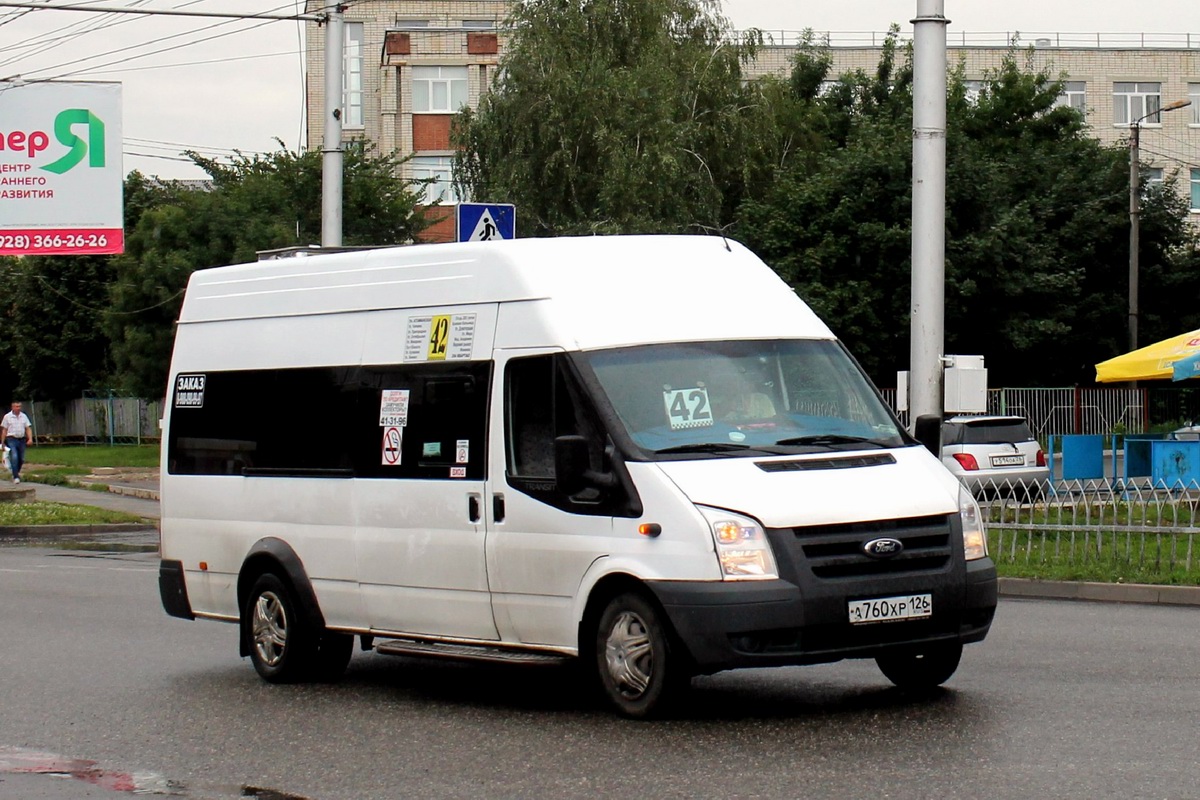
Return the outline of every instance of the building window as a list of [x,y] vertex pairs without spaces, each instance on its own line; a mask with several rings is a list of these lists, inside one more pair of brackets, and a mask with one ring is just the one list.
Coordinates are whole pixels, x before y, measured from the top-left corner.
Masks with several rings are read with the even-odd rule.
[[467,86],[467,66],[413,66],[412,71],[412,92],[414,113],[454,113],[467,104],[468,93]]
[[1156,82],[1115,82],[1113,86],[1113,117],[1114,125],[1123,126],[1130,126],[1145,116],[1140,124],[1152,126],[1161,124],[1161,116],[1158,112],[1161,104],[1161,84]]
[[364,127],[363,110],[363,23],[347,21],[344,25],[345,36],[344,47],[343,97],[343,126],[348,127]]
[[495,19],[464,19],[461,23],[462,27],[466,29],[479,30],[493,30],[497,27]]
[[1200,169],[1196,168],[1191,168],[1190,173],[1190,208],[1192,212],[1200,212]]
[[451,204],[459,202],[459,199],[454,191],[452,183],[452,174],[453,156],[418,156],[412,158],[410,162],[413,178],[420,181],[429,181],[424,186],[424,196],[422,203],[426,205]]
[[981,80],[966,80],[964,83],[964,96],[967,103],[973,105],[978,103],[980,95],[984,88],[985,82]]
[[1144,194],[1148,194],[1152,192],[1161,190],[1164,182],[1164,168],[1149,167],[1144,169],[1144,175],[1142,189]]
[[1200,83],[1188,83],[1188,98],[1191,103],[1191,108],[1190,125],[1200,125]]
[[1086,83],[1082,81],[1068,81],[1063,83],[1063,90],[1056,102],[1056,106],[1070,107],[1078,111],[1086,117]]

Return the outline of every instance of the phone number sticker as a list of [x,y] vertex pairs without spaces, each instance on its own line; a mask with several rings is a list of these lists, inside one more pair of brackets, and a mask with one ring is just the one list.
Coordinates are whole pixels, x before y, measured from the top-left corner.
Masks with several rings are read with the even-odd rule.
[[105,254],[124,253],[122,229],[40,230],[42,229],[0,231],[0,255]]

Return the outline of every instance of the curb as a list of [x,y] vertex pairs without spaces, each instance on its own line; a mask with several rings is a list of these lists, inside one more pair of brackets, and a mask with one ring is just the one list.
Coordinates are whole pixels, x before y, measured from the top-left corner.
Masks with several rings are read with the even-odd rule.
[[21,538],[52,538],[56,537],[140,532],[157,532],[157,526],[147,523],[112,523],[108,524],[58,525],[14,526],[0,526],[0,539]]
[[1131,584],[1113,584],[1089,582],[1048,581],[1013,578],[998,578],[999,596],[1032,599],[1072,600],[1200,607],[1200,586],[1182,586]]

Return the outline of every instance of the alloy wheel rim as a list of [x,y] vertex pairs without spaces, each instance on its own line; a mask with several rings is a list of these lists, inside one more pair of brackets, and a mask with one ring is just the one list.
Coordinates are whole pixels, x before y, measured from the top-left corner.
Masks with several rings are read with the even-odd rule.
[[282,659],[286,648],[287,630],[287,619],[285,610],[279,597],[273,592],[265,591],[256,599],[252,621],[252,634],[255,648],[261,662],[269,667],[276,667]]
[[653,673],[653,646],[647,626],[640,616],[630,611],[622,611],[612,623],[605,644],[605,657],[608,673],[620,694],[628,699],[639,699],[648,689]]

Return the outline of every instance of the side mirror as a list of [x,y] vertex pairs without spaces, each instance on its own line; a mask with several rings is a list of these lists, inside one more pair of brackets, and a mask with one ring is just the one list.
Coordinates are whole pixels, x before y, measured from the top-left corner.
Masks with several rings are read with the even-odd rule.
[[940,459],[941,455],[941,441],[942,419],[940,415],[921,415],[916,420],[914,428],[914,437],[936,457]]
[[555,438],[555,477],[558,490],[569,497],[577,494],[587,487],[586,475],[589,470],[589,455],[586,439],[579,435],[564,435]]

